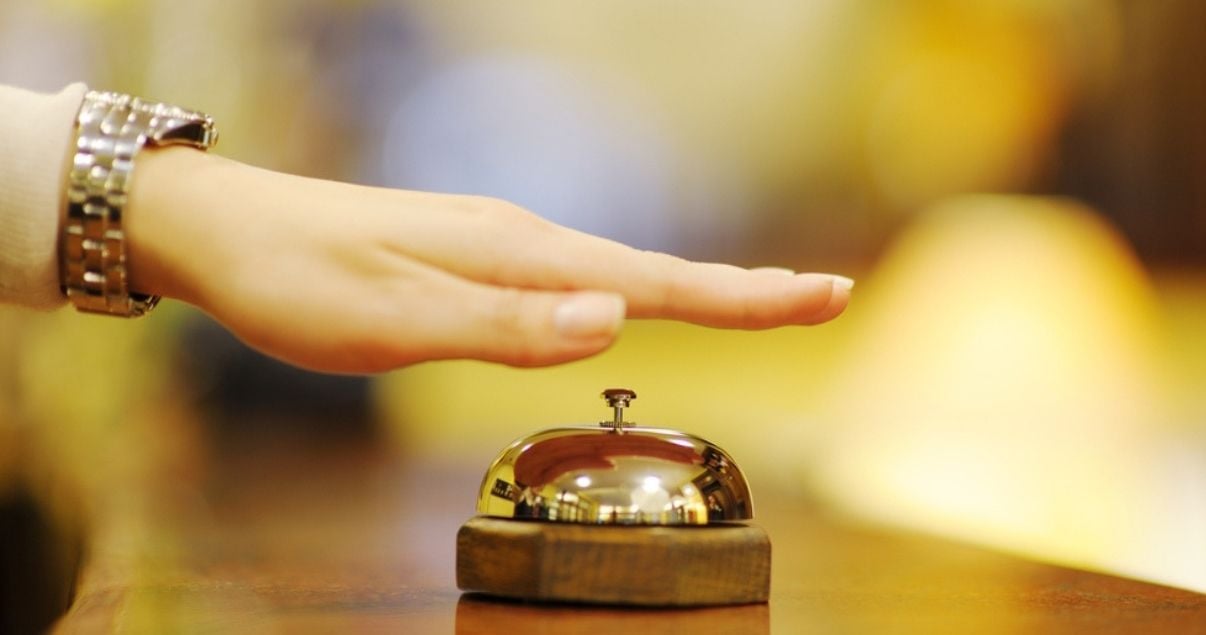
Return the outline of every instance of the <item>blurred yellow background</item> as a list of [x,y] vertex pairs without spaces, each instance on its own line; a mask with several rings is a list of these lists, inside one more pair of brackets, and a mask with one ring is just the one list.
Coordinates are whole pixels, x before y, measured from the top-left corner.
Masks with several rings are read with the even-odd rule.
[[[530,430],[605,416],[594,396],[605,386],[629,386],[641,394],[632,415],[643,423],[686,429],[724,445],[750,471],[757,494],[813,496],[876,520],[924,529],[1036,557],[1206,591],[1206,238],[1206,93],[1191,62],[1206,51],[1198,33],[1206,12],[1191,0],[1144,4],[1090,0],[927,0],[916,2],[554,2],[320,1],[10,0],[0,7],[0,82],[51,91],[75,80],[204,109],[220,122],[224,155],[284,171],[397,187],[481,193],[507,198],[564,224],[684,257],[845,273],[859,279],[848,315],[826,326],[742,334],[660,322],[630,322],[615,349],[593,359],[553,369],[518,370],[471,362],[428,363],[382,376],[371,386],[372,419],[401,452],[483,469],[498,448]],[[218,360],[196,312],[173,305],[137,323],[0,308],[0,476],[8,487],[29,487],[57,513],[91,525],[138,500],[112,491],[161,467],[187,471],[191,449],[214,442],[183,413],[190,400],[255,401],[265,392],[339,402],[356,386],[298,378],[227,352]],[[314,432],[286,423],[262,433],[279,440]],[[235,425],[221,433],[229,445],[252,433]]]

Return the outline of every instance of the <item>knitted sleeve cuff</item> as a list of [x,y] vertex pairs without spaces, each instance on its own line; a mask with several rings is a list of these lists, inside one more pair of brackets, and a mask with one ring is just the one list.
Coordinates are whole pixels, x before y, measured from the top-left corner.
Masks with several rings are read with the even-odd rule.
[[64,303],[65,299],[60,289],[57,253],[59,217],[75,119],[87,88],[78,82],[51,96],[0,85],[0,303],[13,303],[39,309],[52,309]]

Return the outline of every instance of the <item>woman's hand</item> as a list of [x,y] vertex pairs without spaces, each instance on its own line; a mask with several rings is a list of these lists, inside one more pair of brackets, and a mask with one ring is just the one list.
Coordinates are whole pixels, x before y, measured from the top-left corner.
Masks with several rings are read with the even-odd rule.
[[676,319],[716,327],[758,329],[793,324],[815,324],[837,317],[847,304],[851,282],[842,277],[695,263],[659,253],[641,251],[550,223],[516,206],[495,199],[372,188],[279,174],[187,149],[165,148],[140,153],[126,219],[131,290],[178,298],[201,307],[253,347],[287,362],[325,372],[377,372],[425,360],[469,357],[520,366],[550,365],[590,356],[607,348],[618,334],[624,317]]

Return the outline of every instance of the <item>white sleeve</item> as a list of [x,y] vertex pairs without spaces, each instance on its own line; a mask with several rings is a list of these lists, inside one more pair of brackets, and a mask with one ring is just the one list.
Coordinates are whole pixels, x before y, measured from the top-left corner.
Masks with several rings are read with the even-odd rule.
[[46,95],[0,85],[0,303],[18,304],[37,309],[52,309],[64,303],[65,299],[60,289],[57,256],[57,238],[60,208],[69,161],[74,124],[86,87],[78,83],[68,86],[57,94]]

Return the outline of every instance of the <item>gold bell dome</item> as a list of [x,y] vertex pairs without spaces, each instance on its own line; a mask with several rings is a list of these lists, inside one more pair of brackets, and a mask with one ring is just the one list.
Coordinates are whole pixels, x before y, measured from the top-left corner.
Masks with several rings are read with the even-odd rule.
[[602,525],[702,525],[753,518],[751,494],[743,472],[725,451],[700,437],[669,429],[639,426],[624,420],[624,410],[637,396],[631,389],[608,389],[601,394],[613,411],[613,419],[594,425],[569,426],[541,431],[516,440],[502,451],[488,469],[483,480],[477,504],[477,514],[488,517]]

